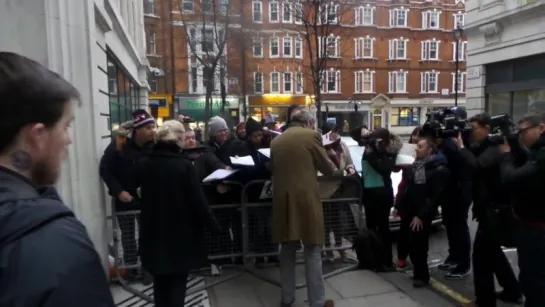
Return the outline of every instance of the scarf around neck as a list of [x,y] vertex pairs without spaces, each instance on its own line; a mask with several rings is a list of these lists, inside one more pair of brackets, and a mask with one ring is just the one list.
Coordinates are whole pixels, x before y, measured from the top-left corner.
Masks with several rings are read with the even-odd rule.
[[414,180],[415,184],[425,184],[426,182],[426,175],[425,166],[427,162],[431,159],[431,155],[430,157],[423,159],[416,160],[413,164],[414,174]]

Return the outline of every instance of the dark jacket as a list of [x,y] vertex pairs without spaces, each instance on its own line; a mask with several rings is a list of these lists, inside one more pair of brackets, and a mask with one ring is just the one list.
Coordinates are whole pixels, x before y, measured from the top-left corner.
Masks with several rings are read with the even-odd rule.
[[405,190],[399,203],[399,209],[404,212],[407,218],[411,219],[418,216],[421,220],[431,221],[435,216],[439,205],[440,207],[446,196],[446,188],[449,178],[449,172],[446,161],[442,155],[434,155],[430,160],[426,162],[424,166],[425,174],[425,183],[417,183],[415,180],[415,166],[409,170]]
[[[150,151],[153,145],[152,141],[141,148],[132,139],[128,138],[119,151],[116,148],[116,140],[112,141],[105,150],[100,162],[99,171],[101,177],[105,183],[111,196],[115,198],[116,211],[139,210],[137,190],[137,185],[135,181],[135,175],[136,166],[142,158],[146,156]],[[132,195],[135,200],[131,203],[123,203],[117,197],[122,191],[126,191]]]
[[449,197],[447,202],[442,207],[443,209],[448,211],[453,210],[462,210],[463,215],[467,215],[467,211],[472,201],[472,173],[471,168],[467,165],[458,149],[451,139],[444,139],[442,152],[446,158],[448,162],[447,166],[450,172],[450,177],[448,187],[449,192],[452,197]]
[[381,176],[384,183],[384,188],[391,199],[393,200],[393,189],[392,185],[391,174],[394,168],[397,155],[403,145],[401,138],[397,135],[391,134],[391,138],[390,142],[386,148],[386,151],[382,153],[375,150],[364,152],[362,159],[362,176],[364,179],[364,187],[366,187],[364,178],[368,176],[364,173],[366,163],[377,173]]
[[463,148],[459,150],[463,160],[470,169],[472,174],[473,194],[473,211],[474,217],[480,221],[485,217],[488,211],[497,209],[501,209],[509,206],[509,197],[508,188],[501,183],[500,172],[501,155],[499,151],[498,146],[492,145],[485,141],[484,143],[474,145],[470,148]]
[[182,150],[182,156],[188,159],[192,163],[194,167],[200,182],[213,172],[219,169],[225,169],[226,165],[213,153],[211,149],[202,145],[197,145],[197,148],[187,149]]
[[140,251],[143,268],[153,275],[170,274],[178,274],[186,272],[190,269],[197,268],[204,257],[204,231],[205,227],[214,232],[218,231],[217,223],[208,205],[201,189],[199,179],[192,164],[179,153],[180,149],[174,144],[157,143],[150,154],[141,164],[136,175],[136,179],[141,188],[141,207]]
[[[239,151],[240,156],[251,156],[254,162],[254,166],[249,167],[244,165],[240,167],[235,165],[234,167],[239,169],[236,179],[244,184],[254,180],[271,180],[271,172],[267,169],[267,163],[271,160],[259,152],[257,147],[256,149],[250,141],[246,141]],[[259,183],[249,187],[246,194],[249,201],[256,201],[260,200],[260,196],[264,185],[264,183]]]
[[113,301],[104,269],[85,228],[74,216],[58,197],[54,188],[42,192],[34,187],[32,183],[18,174],[5,168],[0,168],[0,232],[0,306],[65,307],[79,306],[84,307],[114,307]]
[[545,189],[545,135],[542,135],[536,144],[532,147],[529,155],[526,161],[522,166],[518,167],[514,164],[515,157],[509,153],[502,154],[501,173],[502,182],[507,185],[512,193],[512,200],[513,210],[516,216],[524,221],[540,223],[545,223],[545,205],[543,201],[539,196]]
[[243,147],[243,142],[235,138],[229,138],[224,144],[220,145],[212,139],[208,141],[207,146],[210,147],[214,154],[218,157],[220,161],[227,165],[231,166],[232,165],[230,157],[239,156],[243,156],[239,153]]

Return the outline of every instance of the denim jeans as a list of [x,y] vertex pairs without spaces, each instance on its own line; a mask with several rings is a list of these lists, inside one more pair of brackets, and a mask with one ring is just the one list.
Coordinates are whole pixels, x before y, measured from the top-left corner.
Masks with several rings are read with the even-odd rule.
[[517,240],[518,263],[520,269],[519,280],[524,295],[526,299],[525,307],[541,307],[545,306],[545,234],[545,228],[535,227],[520,223],[516,234]]
[[[318,245],[304,245],[305,272],[307,287],[307,294],[310,307],[323,307],[325,302],[325,291],[322,267],[322,246]],[[296,282],[295,268],[296,262],[296,252],[300,245],[299,241],[282,244],[279,258],[280,262],[280,272],[281,288],[282,302],[289,304],[295,302]]]

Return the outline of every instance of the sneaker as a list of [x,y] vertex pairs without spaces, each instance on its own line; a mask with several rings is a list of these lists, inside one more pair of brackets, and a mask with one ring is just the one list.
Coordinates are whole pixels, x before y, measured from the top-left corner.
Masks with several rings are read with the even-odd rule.
[[508,303],[520,305],[524,303],[523,295],[519,294],[512,294],[503,290],[501,291],[496,292],[496,298],[501,301]]
[[410,267],[406,260],[398,259],[396,266],[397,270],[402,272],[406,271],[411,268]]
[[210,269],[212,277],[213,276],[220,276],[222,272],[222,267],[219,265],[215,264],[211,264]]
[[153,284],[154,279],[152,275],[149,273],[144,271],[142,274],[142,283],[144,286],[148,286],[152,284]]
[[449,271],[454,270],[457,266],[457,264],[451,261],[448,260],[438,266],[438,269],[444,271]]
[[450,280],[460,280],[470,274],[470,269],[461,270],[457,269],[454,269],[452,272],[448,273],[445,275],[445,279]]

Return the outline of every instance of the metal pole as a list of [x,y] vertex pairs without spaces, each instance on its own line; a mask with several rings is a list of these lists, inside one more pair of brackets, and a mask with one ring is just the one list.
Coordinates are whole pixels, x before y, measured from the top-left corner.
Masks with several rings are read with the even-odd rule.
[[175,44],[174,36],[173,11],[172,4],[170,0],[168,9],[170,14],[169,23],[170,21],[170,47],[171,59],[170,57],[171,63],[171,73],[172,103],[169,107],[169,118],[172,119],[176,118],[176,113],[175,115],[176,110],[175,106],[176,100],[176,74],[175,53],[175,49],[174,42]]
[[459,72],[459,47],[460,39],[458,38],[456,38],[456,48],[455,57],[456,55],[455,64],[455,106],[458,106],[458,90],[459,86],[458,82]]

